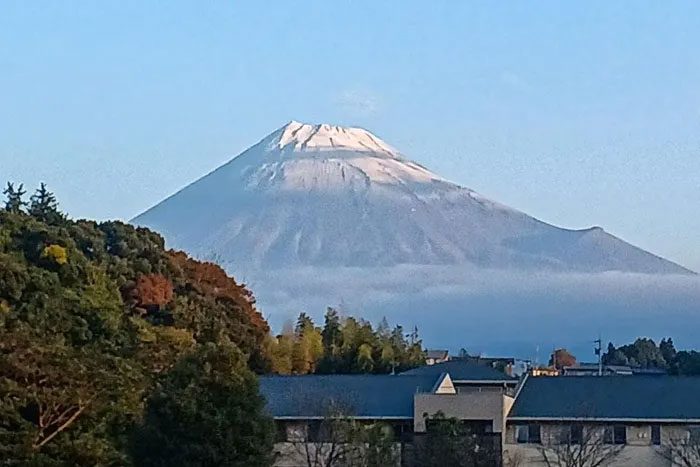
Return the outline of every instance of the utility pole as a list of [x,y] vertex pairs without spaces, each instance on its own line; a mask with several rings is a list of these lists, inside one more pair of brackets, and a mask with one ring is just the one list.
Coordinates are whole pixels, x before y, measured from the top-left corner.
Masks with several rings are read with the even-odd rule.
[[593,342],[596,344],[595,353],[598,357],[598,376],[602,376],[602,340],[599,334],[599,338]]

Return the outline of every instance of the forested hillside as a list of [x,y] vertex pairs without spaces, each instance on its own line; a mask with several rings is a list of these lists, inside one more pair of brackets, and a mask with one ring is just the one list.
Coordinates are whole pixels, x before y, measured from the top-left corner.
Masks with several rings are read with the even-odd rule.
[[228,276],[218,265],[196,261],[184,253],[166,250],[159,234],[119,222],[71,221],[60,209],[54,196],[43,184],[27,202],[24,187],[8,184],[0,216],[0,465],[173,465],[269,465],[275,433],[259,393],[254,373],[388,373],[422,364],[424,355],[416,330],[406,335],[400,325],[390,329],[385,320],[375,329],[365,320],[342,316],[330,308],[322,329],[302,312],[296,325],[273,337],[249,290]]
[[[130,462],[128,453],[136,432],[150,432],[142,424],[143,413],[151,397],[163,397],[161,381],[181,361],[186,363],[224,354],[231,370],[218,368],[225,376],[230,371],[250,382],[249,419],[263,406],[250,369],[262,373],[271,369],[269,327],[256,308],[252,294],[216,265],[198,262],[181,253],[166,251],[160,235],[118,222],[69,221],[60,211],[53,195],[43,186],[25,203],[22,187],[7,186],[5,207],[0,212],[0,465],[124,465]],[[255,441],[262,449],[267,446],[264,432]],[[201,364],[198,371],[218,366]],[[199,397],[206,398],[206,388],[200,388]]]

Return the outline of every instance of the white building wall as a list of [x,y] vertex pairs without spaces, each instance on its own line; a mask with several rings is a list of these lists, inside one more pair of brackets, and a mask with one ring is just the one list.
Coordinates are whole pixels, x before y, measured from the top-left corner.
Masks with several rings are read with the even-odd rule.
[[[627,426],[627,443],[616,457],[605,465],[609,467],[671,467],[671,462],[659,454],[660,446],[652,446],[651,441],[651,426],[647,425]],[[546,465],[544,461],[541,444],[518,444],[516,440],[515,426],[511,423],[506,430],[504,449],[504,466],[509,467],[519,467],[542,466]],[[552,425],[542,425],[541,432],[542,442],[546,443],[554,438],[560,426]],[[674,427],[667,426],[662,428],[662,445],[672,435],[676,438],[680,432]]]

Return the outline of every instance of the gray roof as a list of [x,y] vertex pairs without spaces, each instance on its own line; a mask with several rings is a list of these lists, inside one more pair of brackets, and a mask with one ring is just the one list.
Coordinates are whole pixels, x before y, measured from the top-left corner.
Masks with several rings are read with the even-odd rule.
[[700,420],[700,377],[643,376],[591,376],[569,377],[528,377],[523,386],[509,414],[509,418],[572,419],[582,418],[614,420],[638,419],[643,420]]
[[463,360],[450,360],[450,361],[418,367],[400,374],[403,375],[432,375],[436,377],[443,373],[448,373],[453,381],[481,381],[492,382],[511,381],[515,382],[518,380],[488,365],[475,363]]
[[383,418],[413,418],[413,395],[419,392],[427,392],[431,390],[439,375],[415,376],[375,375],[302,375],[298,376],[263,376],[259,378],[261,392],[267,402],[267,410],[275,418],[306,418],[327,416],[330,411],[338,410],[354,417]]
[[430,349],[426,351],[426,356],[427,358],[438,359],[447,358],[448,354],[449,354],[448,350],[440,350]]

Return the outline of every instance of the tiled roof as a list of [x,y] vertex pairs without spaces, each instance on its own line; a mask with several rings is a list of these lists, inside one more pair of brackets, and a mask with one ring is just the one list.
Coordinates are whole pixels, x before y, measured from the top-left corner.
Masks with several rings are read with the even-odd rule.
[[402,376],[409,375],[433,375],[436,377],[443,373],[449,373],[453,381],[516,381],[516,379],[504,373],[489,366],[462,360],[452,360],[446,362],[423,366],[412,369],[401,374]]
[[413,418],[413,397],[416,393],[430,391],[440,375],[408,376],[384,375],[301,375],[299,376],[263,376],[259,378],[261,392],[267,402],[267,409],[273,417],[302,418],[327,416],[331,410],[340,410],[345,415],[356,417],[376,417]]
[[509,418],[573,419],[582,418],[616,420],[638,419],[647,420],[700,420],[700,377],[648,376],[581,376],[579,377],[530,377],[525,382],[509,414]]

